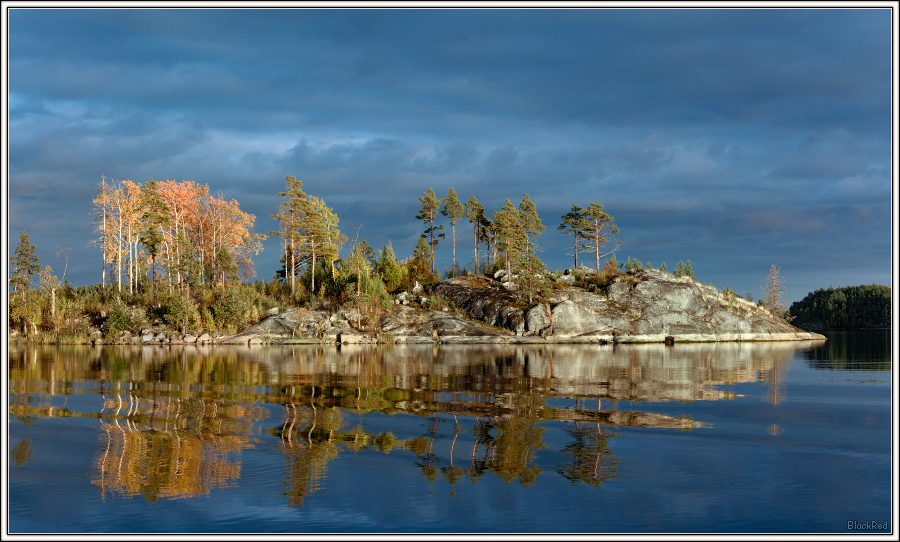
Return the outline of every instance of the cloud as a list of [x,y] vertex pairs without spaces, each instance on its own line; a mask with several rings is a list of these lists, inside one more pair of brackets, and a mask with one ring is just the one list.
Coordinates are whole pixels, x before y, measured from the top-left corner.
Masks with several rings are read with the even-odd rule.
[[[715,269],[718,277],[742,273],[731,261],[791,259],[797,267],[833,267],[838,259],[866,259],[890,253],[891,153],[891,34],[890,9],[827,9],[240,9],[15,9],[9,17],[9,228],[12,236],[27,227],[43,255],[55,248],[60,228],[73,248],[91,240],[90,201],[100,178],[195,180],[240,201],[242,210],[256,215],[259,232],[270,232],[286,174],[302,179],[308,192],[325,199],[347,227],[376,246],[392,240],[400,258],[411,252],[422,226],[413,218],[428,187],[442,197],[452,185],[463,200],[474,193],[491,214],[507,198],[517,204],[526,192],[536,204],[548,231],[542,237],[543,257],[552,268],[568,265],[568,240],[555,231],[560,216],[573,206],[598,201],[616,218],[630,254],[657,262],[691,258],[695,269]],[[268,240],[257,262],[260,277],[268,278],[278,264],[278,240]],[[78,282],[96,282],[96,265],[85,265]],[[438,247],[439,261],[449,261],[448,242]],[[886,279],[889,271],[880,263],[872,263]]]

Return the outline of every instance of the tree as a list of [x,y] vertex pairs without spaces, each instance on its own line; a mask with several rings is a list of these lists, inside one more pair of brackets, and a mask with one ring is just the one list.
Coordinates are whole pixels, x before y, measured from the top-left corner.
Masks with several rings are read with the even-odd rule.
[[479,245],[483,242],[487,241],[486,231],[490,224],[484,214],[484,208],[477,200],[475,195],[471,195],[465,206],[466,216],[473,227],[474,257],[474,272],[479,274]]
[[321,199],[307,195],[301,202],[299,209],[300,213],[298,224],[301,242],[300,251],[311,259],[311,274],[310,293],[315,294],[315,272],[317,258],[327,258],[331,264],[336,260],[340,247],[343,243],[342,235],[338,229],[339,218]]
[[780,274],[780,268],[773,264],[770,269],[768,274],[766,286],[762,287],[764,297],[763,299],[765,306],[773,315],[786,321],[792,319],[784,302],[783,293],[787,290],[783,284],[783,278]]
[[609,241],[609,235],[618,234],[620,229],[613,223],[613,218],[603,211],[603,206],[596,202],[591,202],[590,206],[584,211],[584,216],[588,224],[588,238],[595,253],[597,271],[600,272],[600,258],[614,252],[621,244],[617,244],[616,248],[609,252],[601,254],[601,247]]
[[57,292],[60,288],[65,286],[65,277],[68,262],[66,252],[70,249],[57,246],[57,256],[61,253],[65,256],[65,262],[63,276],[61,280],[52,274],[52,270],[49,265],[45,266],[44,270],[39,273],[39,286],[47,291],[50,295],[50,312],[51,320],[55,321],[56,311],[56,296]]
[[642,263],[636,258],[629,256],[625,264],[625,270],[631,272],[638,270],[642,268]]
[[536,207],[528,194],[524,194],[519,206],[519,216],[522,228],[525,235],[525,247],[526,252],[531,253],[535,252],[537,248],[536,244],[532,239],[540,236],[545,229],[538,215]]
[[37,305],[29,302],[27,293],[32,283],[32,277],[40,271],[39,261],[36,255],[36,249],[24,229],[20,234],[18,243],[14,251],[14,255],[10,257],[11,269],[9,282],[13,288],[14,293],[21,292],[21,298],[16,297],[16,303],[10,298],[10,320],[20,319],[23,331],[27,335],[27,321],[32,320],[32,327],[36,329],[34,322],[37,318]]
[[27,300],[27,292],[32,282],[32,277],[40,271],[39,261],[36,255],[36,250],[25,230],[21,231],[19,237],[19,241],[14,251],[14,255],[10,257],[10,261],[12,268],[9,281],[13,287],[14,292],[21,292],[23,302]]
[[407,266],[409,278],[410,281],[430,281],[432,276],[429,265],[430,251],[427,239],[424,234],[419,237],[411,259]]
[[578,268],[578,253],[583,251],[588,248],[581,240],[587,238],[590,225],[585,215],[585,210],[577,205],[573,205],[570,211],[562,216],[562,221],[558,228],[565,235],[573,235],[573,245],[574,267]]
[[435,237],[439,238],[443,238],[444,234],[439,232],[443,229],[443,225],[435,226],[436,215],[440,207],[440,203],[436,197],[433,190],[429,187],[424,197],[418,197],[422,206],[415,218],[423,221],[427,226],[425,233],[428,237],[428,243],[430,254],[430,271],[433,276],[435,267],[435,257],[434,250],[438,243]]
[[506,261],[508,276],[507,280],[511,280],[515,263],[516,267],[525,257],[525,245],[527,241],[527,235],[525,227],[520,215],[520,211],[506,198],[503,207],[492,215],[491,227],[497,243]]
[[458,267],[455,250],[456,239],[455,232],[455,225],[465,214],[465,209],[459,200],[453,186],[448,191],[446,196],[441,201],[441,214],[450,220],[452,232],[452,267],[454,275],[458,273]]
[[677,264],[673,274],[677,277],[687,277],[694,278],[694,276],[690,260],[688,260],[686,264],[682,261]]
[[278,231],[269,233],[283,238],[285,265],[290,274],[291,295],[295,295],[295,279],[297,264],[297,257],[296,244],[298,240],[300,227],[299,223],[302,210],[303,202],[307,196],[302,189],[302,182],[291,176],[286,176],[286,190],[278,194],[285,199],[278,213],[270,217],[281,222],[282,229]]
[[158,184],[151,178],[143,187],[140,209],[142,228],[139,238],[141,243],[151,257],[153,298],[154,305],[157,304],[156,283],[156,260],[164,239],[162,229],[168,225],[170,221],[168,210],[159,192]]
[[378,260],[375,267],[376,272],[384,283],[387,291],[392,292],[401,286],[403,282],[403,271],[402,267],[396,259],[392,244],[389,242],[384,244],[380,252]]
[[519,218],[521,231],[524,236],[522,247],[522,253],[519,257],[520,261],[521,273],[520,283],[523,289],[523,293],[527,295],[530,304],[534,296],[543,290],[546,282],[544,278],[544,264],[537,256],[537,245],[533,238],[539,237],[545,229],[540,219],[535,205],[530,199],[529,194],[524,194],[523,199],[519,206]]

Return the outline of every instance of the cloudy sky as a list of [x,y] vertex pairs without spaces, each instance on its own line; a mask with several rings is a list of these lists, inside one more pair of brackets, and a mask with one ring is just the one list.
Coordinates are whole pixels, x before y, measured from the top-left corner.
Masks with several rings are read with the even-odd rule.
[[[690,260],[696,279],[758,298],[772,264],[780,266],[790,303],[819,288],[892,282],[892,180],[892,86],[891,9],[738,9],[726,4],[720,9],[609,9],[598,6],[569,9],[55,9],[6,8],[8,160],[4,170],[8,251],[12,251],[23,228],[37,248],[40,263],[63,269],[55,247],[70,248],[67,279],[77,285],[100,283],[101,251],[93,245],[92,202],[102,175],[114,180],[193,180],[240,202],[241,209],[256,216],[254,232],[272,232],[286,174],[301,179],[306,192],[324,199],[338,214],[342,232],[378,248],[390,240],[399,258],[408,257],[425,226],[414,218],[428,187],[441,197],[453,186],[463,202],[473,193],[490,212],[529,193],[547,229],[539,240],[542,258],[551,270],[571,267],[570,238],[557,231],[561,216],[573,206],[600,202],[620,227],[618,261],[632,256],[656,266]],[[259,279],[270,280],[279,264],[279,239],[271,236],[254,262]],[[458,225],[457,256],[464,265],[473,258],[468,222]],[[439,269],[451,266],[449,233],[436,252]]]

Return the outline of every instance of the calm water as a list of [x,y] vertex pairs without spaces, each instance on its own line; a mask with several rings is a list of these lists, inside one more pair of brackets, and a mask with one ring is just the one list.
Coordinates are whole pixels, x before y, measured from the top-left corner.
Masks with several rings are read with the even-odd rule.
[[672,345],[566,346],[226,347],[10,347],[8,363],[8,528],[10,533],[643,533],[721,532],[892,533],[892,377],[889,333],[830,334],[828,342]]

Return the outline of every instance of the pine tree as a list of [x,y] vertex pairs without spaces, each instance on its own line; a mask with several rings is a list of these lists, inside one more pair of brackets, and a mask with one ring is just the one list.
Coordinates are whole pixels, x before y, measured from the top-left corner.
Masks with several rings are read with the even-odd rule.
[[507,265],[508,281],[512,277],[514,266],[518,266],[524,258],[526,252],[525,247],[527,240],[527,234],[518,210],[507,197],[503,207],[492,215],[492,229]]
[[477,200],[475,195],[471,195],[469,199],[465,205],[466,215],[473,227],[474,257],[474,272],[479,274],[479,245],[483,242],[487,242],[486,232],[490,224],[484,214],[484,208]]
[[315,293],[315,272],[317,258],[321,257],[328,258],[330,262],[336,260],[340,247],[343,243],[343,237],[338,229],[339,219],[332,209],[326,206],[324,201],[313,196],[308,196],[302,200],[300,207],[299,232],[303,234],[301,251],[311,258],[311,279],[310,292]]
[[522,228],[525,235],[525,251],[530,254],[536,252],[537,246],[533,239],[540,236],[545,229],[539,217],[536,207],[528,194],[524,194],[519,206],[519,216]]
[[158,184],[151,178],[142,188],[140,205],[142,229],[139,236],[140,242],[151,257],[151,281],[153,292],[153,304],[157,305],[156,280],[156,262],[165,238],[162,232],[163,228],[167,226],[170,220],[166,206],[159,193]]
[[600,258],[615,251],[616,249],[605,254],[600,253],[601,247],[609,241],[609,235],[611,235],[619,233],[618,227],[613,223],[613,218],[603,211],[603,206],[596,202],[591,202],[590,206],[584,212],[584,216],[588,223],[588,237],[595,253],[597,271],[600,272]]
[[440,202],[436,197],[433,189],[429,188],[424,197],[418,197],[422,206],[415,218],[423,221],[427,226],[425,233],[428,237],[428,243],[430,254],[430,271],[433,276],[435,268],[435,256],[434,252],[437,245],[438,241],[435,237],[439,239],[444,237],[444,234],[439,232],[443,229],[443,225],[435,225],[436,216],[440,208]]
[[392,245],[389,241],[388,243],[384,244],[380,252],[378,260],[375,267],[376,272],[384,283],[387,291],[394,291],[402,285],[403,281],[403,269],[397,261],[395,255]]
[[295,295],[295,280],[297,265],[297,253],[296,246],[299,236],[299,223],[302,211],[303,202],[307,197],[302,188],[302,181],[298,180],[292,176],[286,176],[286,186],[285,191],[277,194],[285,199],[280,208],[279,213],[270,216],[281,223],[281,230],[269,234],[282,237],[284,245],[285,266],[290,275],[291,295]]
[[36,255],[36,247],[31,243],[29,235],[23,230],[20,234],[18,243],[14,251],[14,255],[9,258],[12,268],[9,281],[13,287],[15,292],[21,292],[23,302],[27,301],[27,292],[32,282],[32,277],[40,271],[39,259]]
[[562,216],[562,221],[558,228],[565,235],[573,235],[573,245],[574,267],[578,268],[578,253],[583,251],[588,248],[581,240],[588,237],[589,223],[585,215],[585,210],[577,205],[573,205],[570,211]]
[[441,201],[441,214],[450,220],[452,231],[452,271],[454,275],[458,273],[458,267],[455,250],[456,241],[455,228],[456,224],[465,214],[465,209],[459,200],[453,186],[448,191],[446,196]]

